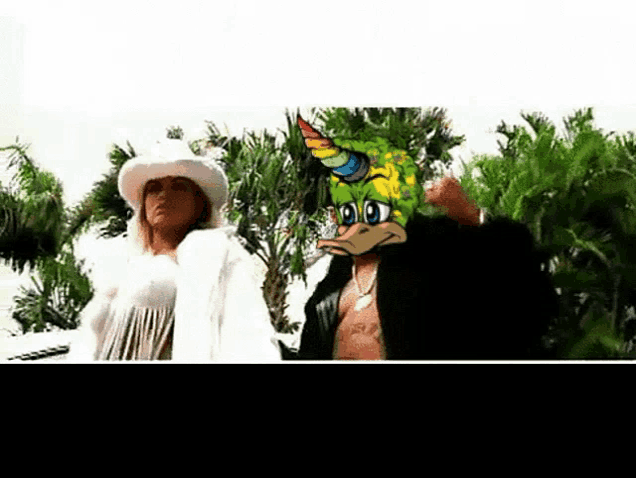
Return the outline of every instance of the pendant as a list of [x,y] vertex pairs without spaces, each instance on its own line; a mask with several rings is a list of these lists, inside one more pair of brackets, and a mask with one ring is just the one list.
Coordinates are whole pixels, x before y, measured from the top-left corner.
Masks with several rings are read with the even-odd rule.
[[356,303],[354,309],[355,311],[359,311],[364,308],[368,307],[372,300],[372,298],[371,294],[366,294],[362,296],[356,301]]

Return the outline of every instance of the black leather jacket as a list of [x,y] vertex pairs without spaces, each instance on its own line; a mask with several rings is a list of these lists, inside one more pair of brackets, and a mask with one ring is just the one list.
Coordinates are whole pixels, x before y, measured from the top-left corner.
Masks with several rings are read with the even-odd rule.
[[[559,312],[558,297],[546,273],[541,271],[541,257],[535,249],[532,237],[525,226],[506,219],[495,219],[481,226],[463,226],[445,217],[430,218],[416,217],[408,224],[406,243],[386,246],[379,249],[381,260],[378,272],[378,306],[388,359],[415,360],[488,360],[545,358],[538,354],[541,338],[547,331],[550,320]],[[331,360],[338,319],[339,293],[351,277],[351,257],[334,257],[326,277],[318,286],[305,307],[306,318],[297,359]]]

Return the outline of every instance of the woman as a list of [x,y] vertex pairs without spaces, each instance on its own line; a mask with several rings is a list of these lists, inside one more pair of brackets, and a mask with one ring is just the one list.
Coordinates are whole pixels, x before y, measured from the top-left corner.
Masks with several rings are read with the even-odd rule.
[[136,157],[126,163],[120,172],[118,184],[120,194],[133,209],[134,215],[127,226],[131,253],[126,266],[114,285],[98,292],[82,313],[79,341],[70,348],[71,360],[171,360],[189,362],[214,361],[273,361],[281,359],[269,317],[249,254],[237,242],[234,227],[222,226],[222,208],[228,199],[228,184],[225,174],[216,163],[194,155],[185,142],[178,140],[163,140],[155,145],[149,156]]

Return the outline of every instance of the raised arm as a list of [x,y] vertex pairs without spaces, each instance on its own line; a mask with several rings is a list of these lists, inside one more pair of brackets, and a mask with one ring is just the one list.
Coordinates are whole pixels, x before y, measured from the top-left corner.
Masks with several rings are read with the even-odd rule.
[[438,207],[444,211],[448,217],[455,220],[461,224],[477,226],[483,223],[483,214],[477,206],[468,196],[462,188],[458,180],[452,177],[444,177],[429,187],[426,191],[426,202]]

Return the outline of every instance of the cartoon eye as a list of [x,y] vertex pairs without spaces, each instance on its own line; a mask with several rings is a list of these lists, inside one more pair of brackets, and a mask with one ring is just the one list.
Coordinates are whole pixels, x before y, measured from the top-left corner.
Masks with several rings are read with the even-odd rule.
[[354,202],[350,202],[340,206],[339,211],[342,218],[342,224],[348,226],[354,224],[357,220],[357,210],[356,206]]
[[367,200],[364,204],[364,220],[367,224],[374,225],[387,221],[389,219],[391,211],[391,206],[385,203],[379,201],[373,200]]

